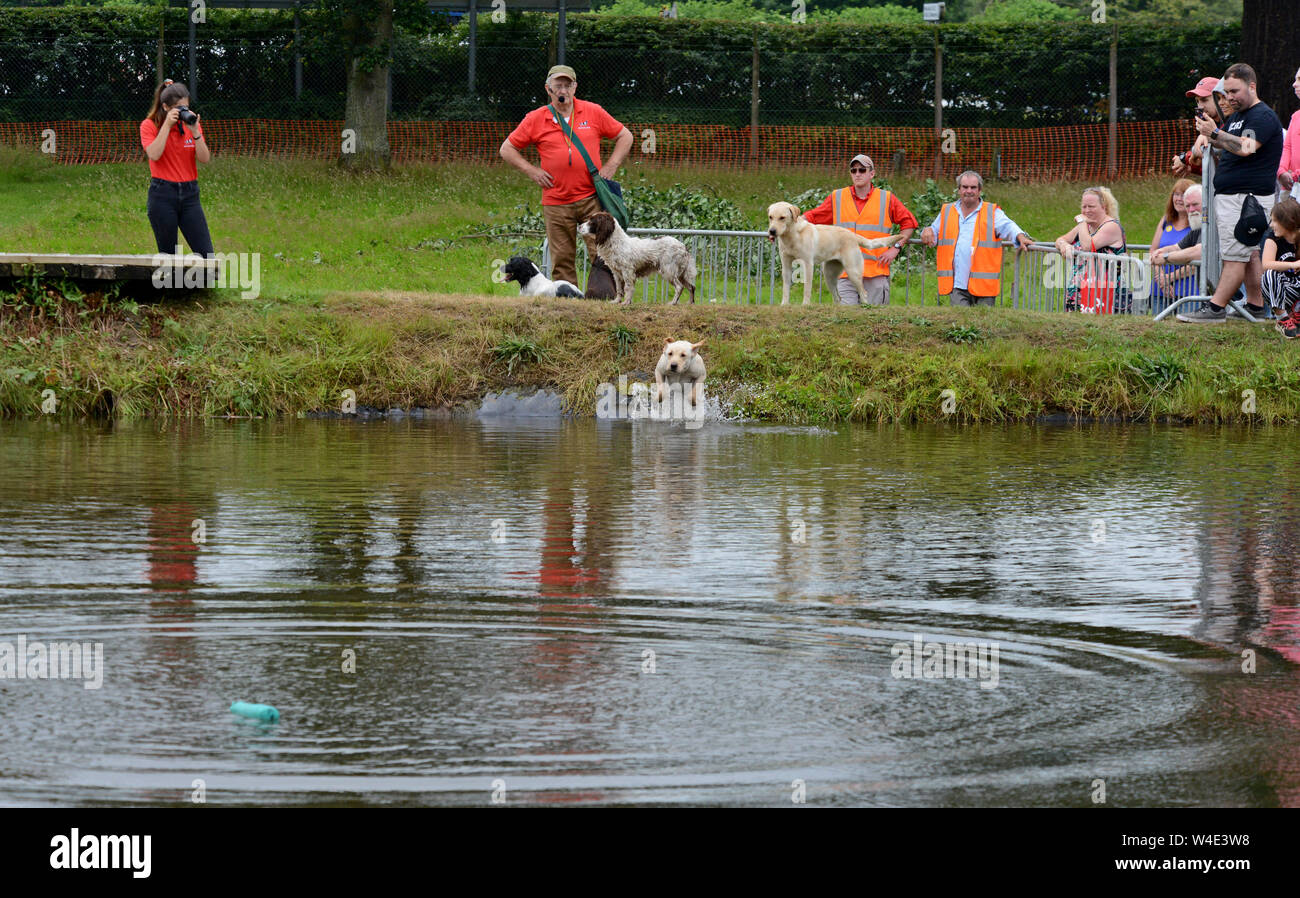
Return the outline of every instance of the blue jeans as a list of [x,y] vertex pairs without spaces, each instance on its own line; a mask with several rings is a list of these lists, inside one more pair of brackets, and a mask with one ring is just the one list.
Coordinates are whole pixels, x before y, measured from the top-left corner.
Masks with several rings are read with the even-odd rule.
[[147,211],[159,252],[169,254],[175,252],[178,242],[178,226],[192,252],[207,257],[213,256],[214,251],[205,217],[201,206],[198,181],[176,182],[158,178],[151,178],[147,201]]

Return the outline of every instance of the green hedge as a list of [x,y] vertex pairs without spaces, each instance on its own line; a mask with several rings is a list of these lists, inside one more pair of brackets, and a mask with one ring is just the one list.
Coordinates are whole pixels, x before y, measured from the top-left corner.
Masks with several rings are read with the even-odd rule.
[[[0,10],[0,120],[19,121],[73,118],[138,119],[146,114],[153,94],[160,27],[164,38],[164,76],[188,82],[188,23],[185,9],[77,8]],[[346,83],[336,59],[305,65],[304,101],[294,103],[292,12],[208,10],[208,24],[198,26],[199,111],[211,116],[337,117]]]
[[[692,22],[575,16],[569,33],[567,60],[579,70],[581,91],[629,120],[749,123],[752,51],[756,39],[759,47],[760,121],[770,124],[932,125],[933,121],[934,28],[930,26],[759,26],[703,21]],[[940,29],[944,50],[945,122],[956,127],[1058,125],[1105,121],[1107,114],[1110,28],[1085,24],[1040,23],[1019,25],[944,25]],[[1119,29],[1120,116],[1124,120],[1159,120],[1187,115],[1185,92],[1203,74],[1218,74],[1237,57],[1241,26],[1204,26],[1156,31],[1145,25]],[[533,22],[531,40],[525,40],[525,23],[481,31],[479,94],[510,121],[530,107],[518,101],[519,84],[540,86],[548,60],[518,53],[518,47],[547,47],[550,22]]]
[[[571,15],[566,60],[580,71],[581,95],[597,100],[625,121],[675,121],[744,125],[750,118],[751,62],[755,40],[759,48],[761,121],[768,124],[930,125],[933,121],[933,28],[926,26],[769,25]],[[0,9],[0,120],[21,121],[70,118],[132,119],[144,116],[152,90],[160,22],[165,34],[165,72],[180,81],[189,77],[186,9],[80,8]],[[1040,23],[943,25],[945,123],[956,127],[1058,125],[1106,120],[1110,28],[1085,24]],[[394,47],[393,117],[516,120],[541,101],[544,74],[555,57],[555,16],[512,13],[504,24],[480,16],[477,92],[467,95],[467,26],[432,14],[425,30],[400,30]],[[292,12],[211,10],[198,30],[198,108],[213,117],[342,118],[346,68],[337,50],[330,50],[310,11],[303,12],[304,96],[295,100]],[[1119,77],[1122,120],[1160,120],[1187,114],[1184,92],[1202,74],[1218,74],[1239,52],[1240,25],[1163,28],[1120,26]]]

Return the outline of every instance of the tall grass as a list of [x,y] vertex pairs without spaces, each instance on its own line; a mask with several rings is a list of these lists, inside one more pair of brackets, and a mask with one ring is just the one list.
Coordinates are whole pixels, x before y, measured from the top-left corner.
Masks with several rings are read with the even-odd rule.
[[597,385],[629,372],[653,370],[665,339],[706,339],[709,389],[740,415],[789,422],[1013,421],[1060,413],[1089,418],[1164,419],[1191,422],[1300,423],[1300,376],[1293,347],[1264,327],[1242,324],[1206,327],[999,309],[863,309],[706,306],[626,309],[584,301],[360,292],[337,295],[320,304],[221,304],[206,308],[172,305],[94,318],[94,324],[45,328],[38,320],[0,314],[0,414],[39,415],[43,389],[54,389],[62,416],[89,415],[109,391],[120,415],[287,415],[338,408],[343,390],[352,389],[362,407],[452,406],[506,386],[546,388],[562,394],[571,412],[593,414]]

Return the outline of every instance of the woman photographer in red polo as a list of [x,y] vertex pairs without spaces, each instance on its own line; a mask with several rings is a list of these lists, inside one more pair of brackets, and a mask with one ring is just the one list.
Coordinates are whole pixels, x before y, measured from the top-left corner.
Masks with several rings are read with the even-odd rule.
[[204,138],[197,114],[188,109],[189,95],[185,85],[167,79],[156,90],[151,110],[140,126],[141,143],[149,159],[151,178],[147,201],[147,211],[159,252],[166,254],[179,253],[178,226],[192,252],[209,258],[214,252],[206,220],[200,203],[196,162],[210,162],[211,153]]

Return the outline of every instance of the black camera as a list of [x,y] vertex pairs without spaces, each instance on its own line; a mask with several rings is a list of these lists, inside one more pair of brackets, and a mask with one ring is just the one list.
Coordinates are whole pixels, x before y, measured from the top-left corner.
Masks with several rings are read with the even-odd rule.
[[193,128],[199,117],[186,105],[177,106],[178,112],[178,119],[183,123]]

